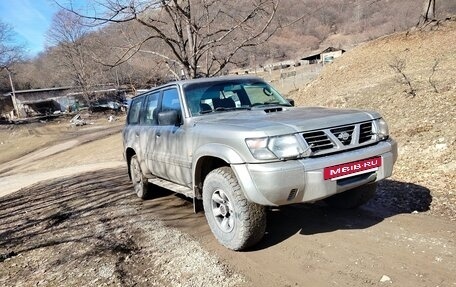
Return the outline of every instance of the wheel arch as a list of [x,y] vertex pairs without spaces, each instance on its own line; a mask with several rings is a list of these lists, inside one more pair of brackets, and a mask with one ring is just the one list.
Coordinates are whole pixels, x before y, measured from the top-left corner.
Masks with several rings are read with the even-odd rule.
[[203,183],[207,175],[213,170],[220,167],[225,166],[231,166],[231,164],[235,164],[244,163],[244,161],[241,157],[236,151],[229,147],[225,145],[219,144],[210,144],[198,149],[195,155],[196,160],[193,165],[193,174],[194,192],[196,198],[201,199],[202,197],[202,191]]
[[207,175],[213,170],[220,167],[226,166],[230,166],[230,164],[224,160],[215,156],[211,156],[203,156],[199,158],[195,166],[194,171],[194,189],[195,197],[202,200],[202,193],[203,183]]
[[130,181],[131,179],[131,174],[130,165],[131,159],[136,153],[134,149],[130,147],[128,147],[125,152],[125,155],[127,163],[128,174]]

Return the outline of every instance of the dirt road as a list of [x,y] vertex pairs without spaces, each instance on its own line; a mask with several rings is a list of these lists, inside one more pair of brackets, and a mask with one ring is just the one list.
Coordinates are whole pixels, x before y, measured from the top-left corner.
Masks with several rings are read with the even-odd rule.
[[[269,212],[267,234],[262,242],[254,249],[243,252],[228,251],[219,245],[210,232],[203,214],[194,214],[190,201],[163,190],[158,191],[156,198],[146,201],[138,200],[133,193],[124,169],[115,168],[40,183],[0,199],[0,286],[56,286],[60,285],[99,286],[106,285],[135,286],[435,286],[456,286],[456,227],[454,223],[424,214],[400,214],[401,210],[387,209],[378,200],[357,211],[342,211],[316,205],[292,206]],[[382,185],[401,185],[396,182],[386,182]]]
[[[262,242],[253,249],[242,252],[232,252],[220,246],[212,235],[202,213],[194,214],[191,202],[166,190],[157,190],[155,198],[142,202],[133,194],[124,165],[120,157],[120,136],[117,129],[113,134],[106,131],[94,133],[86,137],[68,138],[2,166],[1,184],[4,191],[5,182],[23,182],[11,189],[23,188],[0,198],[0,286],[281,286],[456,286],[456,224],[445,218],[439,218],[427,212],[433,198],[429,190],[422,186],[391,180],[382,182],[376,197],[366,206],[358,210],[344,211],[332,209],[322,205],[299,205],[269,210],[267,234]],[[31,181],[46,180],[26,187],[23,178]],[[34,159],[38,155],[44,155],[41,161]]]
[[[7,162],[0,164],[0,197],[37,182],[81,173],[89,171],[94,171],[106,168],[119,167],[124,165],[121,153],[121,142],[119,134],[121,130],[122,124],[120,123],[109,125],[102,125],[91,127],[84,127],[70,133],[62,133],[59,138],[43,147],[39,147],[32,151],[23,155],[19,149],[17,158]],[[18,138],[13,144],[16,146],[27,145],[27,149],[37,143],[34,138]],[[66,125],[59,125],[60,131]]]

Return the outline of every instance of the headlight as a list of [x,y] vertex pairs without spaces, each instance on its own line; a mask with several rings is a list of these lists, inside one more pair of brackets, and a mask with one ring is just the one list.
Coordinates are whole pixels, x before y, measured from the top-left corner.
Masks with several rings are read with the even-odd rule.
[[276,137],[264,138],[246,139],[246,143],[250,150],[253,156],[257,159],[265,160],[266,159],[274,159],[278,158],[282,160],[286,159],[295,158],[306,155],[309,155],[311,149],[307,148],[305,151],[294,135],[285,135]]
[[265,137],[266,138],[258,138],[246,139],[246,143],[252,154],[256,159],[264,160],[269,159],[274,159],[277,157],[267,148],[268,144],[269,138]]
[[274,137],[270,138],[268,145],[269,150],[270,150],[280,159],[295,158],[302,154],[304,150],[300,146],[295,136],[293,135],[288,135],[286,136]]
[[384,140],[388,139],[389,135],[389,131],[388,126],[386,122],[383,118],[379,118],[381,119],[376,120],[376,132],[375,132],[378,137],[379,140]]

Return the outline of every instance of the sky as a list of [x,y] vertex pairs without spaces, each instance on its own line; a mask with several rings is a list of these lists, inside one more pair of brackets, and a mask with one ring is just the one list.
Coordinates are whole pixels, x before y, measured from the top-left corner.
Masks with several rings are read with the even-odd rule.
[[54,2],[43,0],[0,0],[0,17],[1,21],[10,25],[13,29],[15,33],[15,42],[19,43],[24,45],[27,51],[29,56],[34,56],[45,49],[45,33],[49,28],[53,14],[57,11],[57,7]]
[[[53,0],[0,0],[0,20],[5,23],[9,24],[13,29],[15,33],[15,42],[25,46],[28,56],[32,57],[44,50],[46,43],[45,34],[49,28],[54,14],[58,9],[58,7]],[[64,3],[69,2],[64,0],[59,2]],[[77,2],[83,2],[86,0],[77,0]]]

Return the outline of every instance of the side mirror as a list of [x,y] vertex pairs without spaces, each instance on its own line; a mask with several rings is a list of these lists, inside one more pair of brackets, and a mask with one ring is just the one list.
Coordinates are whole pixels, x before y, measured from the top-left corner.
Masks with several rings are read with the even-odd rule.
[[287,100],[290,104],[291,106],[295,106],[295,101],[292,99],[287,99]]
[[180,124],[179,115],[177,110],[169,110],[167,111],[163,111],[158,113],[158,123],[163,126],[165,125],[169,125],[180,126]]

